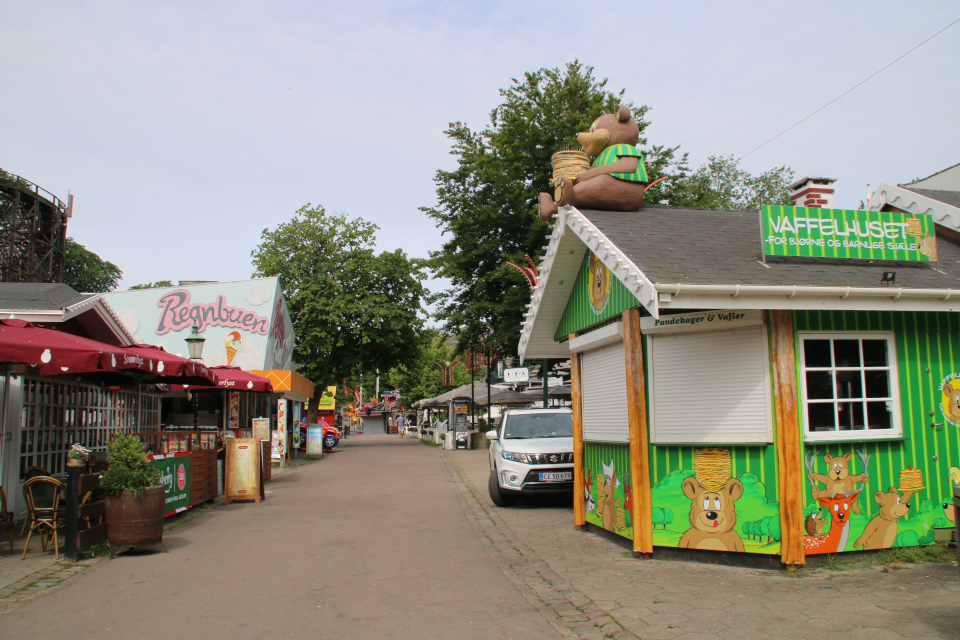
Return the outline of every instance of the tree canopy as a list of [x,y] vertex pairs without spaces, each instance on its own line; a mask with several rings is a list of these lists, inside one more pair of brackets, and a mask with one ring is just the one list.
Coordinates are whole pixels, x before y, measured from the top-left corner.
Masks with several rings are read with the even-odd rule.
[[490,114],[490,123],[477,132],[461,121],[451,123],[445,133],[450,138],[457,165],[453,170],[438,170],[435,176],[437,206],[421,208],[446,235],[443,246],[429,255],[437,276],[450,279],[449,289],[438,296],[438,320],[466,346],[477,344],[482,336],[505,353],[515,350],[525,307],[531,296],[527,282],[508,262],[524,264],[526,254],[538,262],[549,226],[538,218],[538,193],[550,190],[551,154],[565,148],[578,148],[574,135],[587,130],[595,119],[622,104],[629,107],[641,131],[639,142],[651,182],[666,175],[670,178],[649,188],[645,203],[708,209],[758,208],[760,203],[787,204],[787,187],[793,175],[791,170],[781,166],[755,177],[741,168],[733,157],[712,156],[704,166],[691,173],[687,153],[679,153],[679,146],[651,144],[645,136],[649,108],[625,101],[625,90],[609,91],[606,79],[596,79],[593,68],[575,60],[564,67],[529,72],[500,91],[502,101]]
[[263,231],[261,244],[252,253],[256,277],[278,276],[297,336],[294,354],[300,373],[321,386],[338,385],[345,379],[353,379],[359,371],[387,370],[416,352],[423,320],[422,301],[426,292],[422,284],[426,276],[422,261],[410,258],[401,250],[376,255],[373,248],[378,227],[371,222],[307,205],[298,210],[290,221]]
[[[403,399],[403,405],[408,406],[419,399],[436,397],[453,387],[443,387],[441,369],[434,362],[463,361],[462,357],[455,357],[455,348],[447,343],[449,338],[433,328],[425,328],[422,332],[418,350],[408,358],[391,368],[383,380],[391,388],[400,389]],[[453,371],[454,387],[470,383],[470,375],[461,363]]]
[[462,122],[452,122],[446,132],[459,165],[452,171],[438,170],[435,177],[438,206],[421,208],[447,235],[443,246],[429,255],[438,276],[450,279],[450,289],[440,296],[438,318],[466,345],[476,345],[484,334],[492,334],[488,342],[512,350],[517,342],[524,307],[531,294],[524,278],[506,262],[524,264],[526,254],[537,260],[549,228],[538,216],[537,193],[550,189],[551,155],[562,148],[576,148],[575,133],[587,130],[594,119],[624,103],[630,107],[642,133],[638,146],[645,147],[646,162],[651,176],[685,170],[685,157],[676,158],[674,147],[649,146],[642,134],[649,123],[643,119],[649,108],[625,103],[623,91],[614,93],[606,89],[607,81],[594,78],[593,69],[574,60],[562,69],[543,69],[527,73],[500,92],[504,101],[491,112],[489,125],[478,133]]
[[68,236],[65,246],[64,283],[81,292],[90,293],[102,293],[114,290],[118,286],[123,274],[119,267],[111,262],[103,260],[96,254],[88,250]]
[[139,284],[131,286],[129,290],[138,290],[154,288],[167,287],[173,286],[173,282],[170,280],[162,280],[151,283]]

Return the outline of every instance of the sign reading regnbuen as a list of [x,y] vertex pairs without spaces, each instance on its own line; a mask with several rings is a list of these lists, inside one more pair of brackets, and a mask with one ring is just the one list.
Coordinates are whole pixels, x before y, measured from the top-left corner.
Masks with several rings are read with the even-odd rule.
[[764,256],[787,256],[815,258],[926,262],[938,260],[933,220],[930,216],[893,212],[835,209],[827,209],[763,205],[761,213],[762,248]]

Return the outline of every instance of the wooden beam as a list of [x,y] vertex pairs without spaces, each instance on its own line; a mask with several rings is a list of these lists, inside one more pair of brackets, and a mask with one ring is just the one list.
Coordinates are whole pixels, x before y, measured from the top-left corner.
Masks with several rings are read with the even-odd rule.
[[[576,526],[586,526],[585,518],[583,436],[581,382],[580,371],[580,353],[570,353],[571,397],[573,416],[574,480],[574,518]],[[571,340],[580,334],[575,332],[568,335]]]
[[649,440],[642,338],[640,327],[640,308],[634,308],[623,311],[624,348],[625,356],[628,418],[629,424],[632,497],[633,547],[634,552],[649,554],[653,552],[652,533],[652,515],[649,455]]
[[768,314],[771,339],[776,425],[776,443],[778,463],[779,497],[782,536],[781,545],[781,561],[787,565],[805,564],[803,517],[802,439],[798,416],[797,366],[792,315],[791,310],[769,310]]

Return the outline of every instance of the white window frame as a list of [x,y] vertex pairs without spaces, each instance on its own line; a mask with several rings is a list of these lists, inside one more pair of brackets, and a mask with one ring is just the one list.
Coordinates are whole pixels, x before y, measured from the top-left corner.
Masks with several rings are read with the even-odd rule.
[[[895,333],[890,331],[858,331],[836,332],[802,331],[797,334],[797,355],[801,394],[801,418],[803,422],[803,436],[805,442],[827,442],[901,439],[903,435]],[[887,401],[891,403],[891,428],[887,429],[840,430],[816,432],[809,431],[808,404],[833,404],[835,408],[842,401],[849,402],[857,399],[808,400],[807,383],[807,370],[818,371],[872,371],[885,370],[889,372],[888,382],[891,395]],[[808,369],[805,356],[805,340],[856,340],[861,342],[861,365],[857,367],[812,367]],[[863,365],[862,350],[862,340],[879,340],[885,340],[887,347],[887,367],[867,367]],[[866,382],[861,380],[862,392],[865,396],[859,400],[866,404]],[[864,419],[868,415],[864,405]],[[872,398],[874,402],[884,398]]]

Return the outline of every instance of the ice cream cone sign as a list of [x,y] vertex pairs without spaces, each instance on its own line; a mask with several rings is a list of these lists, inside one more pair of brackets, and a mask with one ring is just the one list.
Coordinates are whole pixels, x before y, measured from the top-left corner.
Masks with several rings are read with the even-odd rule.
[[236,330],[228,334],[224,340],[224,344],[227,356],[227,365],[231,366],[237,352],[241,349],[242,345],[241,335]]

